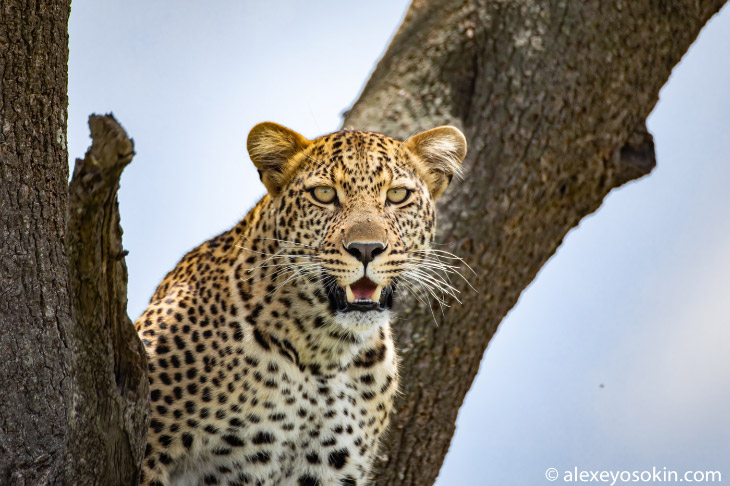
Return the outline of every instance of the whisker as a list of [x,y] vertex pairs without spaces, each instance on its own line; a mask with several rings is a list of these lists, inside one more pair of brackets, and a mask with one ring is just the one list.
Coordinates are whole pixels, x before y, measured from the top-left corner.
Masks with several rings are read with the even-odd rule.
[[443,304],[448,306],[446,303],[446,294],[453,298],[458,302],[461,303],[456,294],[458,290],[451,288],[448,284],[437,278],[435,278],[419,269],[411,268],[406,270],[409,275],[413,277],[418,284],[429,289],[430,293],[432,293],[437,290],[441,295],[440,300]]
[[282,277],[282,276],[290,273],[305,272],[319,265],[313,262],[313,264],[301,265],[294,265],[282,268],[279,269],[272,273],[272,279],[275,281]]
[[417,283],[412,281],[405,275],[401,276],[402,280],[399,281],[399,284],[404,286],[405,289],[414,297],[425,306],[428,306],[427,299],[423,301],[423,295],[416,292],[416,288]]
[[[272,268],[293,265],[301,265],[310,264],[313,262],[287,262],[283,263],[263,263],[254,267],[251,267],[245,270],[248,274],[256,270],[264,268]],[[319,262],[316,263],[319,264]]]
[[[442,262],[439,258],[443,258],[451,260],[457,260],[464,264],[476,277],[477,273],[462,259],[450,253],[439,250],[428,249],[426,250],[412,250],[407,253],[422,254],[431,254],[433,258],[422,256],[418,256],[413,263],[418,263],[419,266],[423,265],[423,266],[427,265],[432,267],[437,266],[446,273],[453,273],[457,275],[474,291],[478,293],[478,291],[464,275],[460,272],[460,267],[456,265],[452,265]],[[438,255],[440,253],[445,253],[452,256]],[[413,261],[412,257],[408,257],[405,259]]]
[[430,274],[420,269],[414,268],[406,270],[416,276],[421,277],[427,281],[437,285],[443,290],[450,295],[456,297],[456,293],[461,293],[457,288],[437,278],[432,274]]
[[290,244],[307,248],[313,249],[318,251],[321,249],[320,248],[302,243],[293,241],[280,239],[276,238],[262,237],[256,238],[258,240],[274,241],[282,243]]
[[[428,298],[422,294],[420,296],[416,291],[416,286],[422,291],[422,287],[419,282],[415,282],[411,281],[405,274],[403,280],[399,282],[406,284],[406,288],[412,296],[413,296],[426,307],[428,307],[433,319],[437,327],[438,325],[438,321],[435,316],[432,306],[428,302]],[[437,301],[442,302],[438,299],[437,297]],[[443,307],[442,310],[442,316],[443,314]]]
[[289,282],[296,279],[300,277],[304,277],[311,274],[315,274],[317,269],[315,268],[307,268],[303,269],[294,269],[292,275],[290,276],[283,282],[270,292],[268,295],[274,295]]
[[406,263],[413,263],[418,265],[418,268],[427,269],[433,271],[439,270],[443,272],[450,282],[450,274],[459,274],[463,279],[464,277],[460,273],[457,267],[441,263],[442,262],[432,261],[429,259],[424,259],[406,258]]
[[477,274],[468,264],[464,259],[454,254],[444,250],[430,248],[428,249],[422,249],[410,250],[409,253],[429,253],[433,254],[438,258],[445,258],[451,260],[457,260],[461,262],[477,277]]
[[[268,265],[264,265],[246,270],[251,275],[254,271],[270,268],[278,267],[271,275],[276,281],[282,274],[295,269],[301,269],[311,267],[319,266],[319,262],[287,262],[287,263]],[[254,278],[258,275],[252,275],[246,279],[241,280],[245,282]]]
[[[429,294],[442,306],[447,307],[451,307],[445,300],[443,292],[441,292],[441,296],[436,295],[436,290],[441,290],[426,283],[421,280],[418,280],[417,283],[419,287]],[[454,297],[457,301],[459,300]]]
[[235,246],[244,250],[259,254],[270,256],[293,257],[306,257],[310,255],[292,254],[271,253],[263,252],[244,247],[239,245],[235,245]]

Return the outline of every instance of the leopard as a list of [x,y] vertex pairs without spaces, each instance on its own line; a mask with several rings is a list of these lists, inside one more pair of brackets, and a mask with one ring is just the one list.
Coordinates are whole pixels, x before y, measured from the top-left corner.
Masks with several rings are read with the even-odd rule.
[[245,485],[266,486],[363,486],[369,483],[380,440],[386,432],[399,385],[398,359],[393,338],[394,304],[399,300],[432,249],[436,233],[436,202],[460,170],[466,153],[466,137],[454,126],[441,126],[410,136],[404,142],[373,131],[343,130],[310,140],[292,130],[269,121],[254,126],[247,138],[247,150],[267,193],[236,225],[187,253],[160,284],[134,326],[147,352],[151,415],[140,483],[149,486]]

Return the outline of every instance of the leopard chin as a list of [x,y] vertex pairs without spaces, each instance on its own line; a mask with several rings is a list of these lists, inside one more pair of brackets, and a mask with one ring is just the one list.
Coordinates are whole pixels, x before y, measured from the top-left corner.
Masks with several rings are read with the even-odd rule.
[[365,337],[376,330],[380,327],[386,325],[391,320],[391,314],[390,310],[385,309],[381,310],[336,312],[334,316],[334,321],[345,331]]

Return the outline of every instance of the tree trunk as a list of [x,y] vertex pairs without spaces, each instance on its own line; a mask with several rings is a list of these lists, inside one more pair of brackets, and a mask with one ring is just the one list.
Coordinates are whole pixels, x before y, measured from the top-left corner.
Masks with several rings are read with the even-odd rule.
[[706,21],[721,7],[725,0],[664,2],[548,1],[503,2],[487,0],[414,0],[404,21],[360,97],[343,121],[346,127],[377,130],[404,139],[410,134],[445,123],[463,128],[469,144],[464,181],[456,181],[438,204],[441,248],[463,257],[478,274],[470,279],[477,292],[458,282],[463,304],[446,309],[437,326],[429,308],[412,301],[403,310],[394,331],[401,358],[402,392],[378,462],[374,485],[426,485],[434,482],[451,441],[459,408],[477,372],[483,354],[498,325],[548,258],[555,252],[567,232],[597,208],[610,190],[651,171],[654,165],[653,142],[643,123],[657,101],[659,91]]
[[[402,395],[381,455],[374,484],[422,485],[434,482],[450,442],[458,409],[477,371],[483,353],[499,322],[572,227],[596,208],[611,189],[649,172],[654,166],[653,143],[643,124],[668,76],[704,24],[725,1],[625,2],[584,1],[500,2],[489,0],[415,0],[391,45],[345,122],[346,126],[376,130],[404,138],[414,132],[449,122],[463,129],[470,143],[465,180],[456,182],[440,203],[441,240],[478,272],[471,280],[478,293],[458,283],[464,304],[447,309],[436,327],[430,309],[413,303],[405,307],[395,330],[402,360]],[[68,1],[1,0],[0,9],[0,363],[0,484],[133,484],[146,433],[147,393],[143,354],[126,315],[126,279],[116,199],[119,174],[132,157],[132,144],[111,118],[91,118],[94,144],[83,161],[78,161],[66,220],[67,157],[65,142]]]
[[87,485],[136,485],[146,440],[148,396],[145,353],[126,312],[126,274],[116,198],[119,175],[133,155],[132,143],[111,117],[91,117],[93,145],[85,159],[77,161],[67,219],[68,159],[66,147],[66,124],[69,2],[61,1],[39,3],[3,0],[0,6],[0,174],[0,394],[0,485],[62,484]]
[[42,5],[23,0],[2,0],[0,6],[0,485],[58,484],[62,482],[65,464],[64,447],[70,371],[69,335],[71,323],[64,238],[66,215],[68,168],[66,130],[68,41],[67,27],[69,4],[68,0],[44,1]]

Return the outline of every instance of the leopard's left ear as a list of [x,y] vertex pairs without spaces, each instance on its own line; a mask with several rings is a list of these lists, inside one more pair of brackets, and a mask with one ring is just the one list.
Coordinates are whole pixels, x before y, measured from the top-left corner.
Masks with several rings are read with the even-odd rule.
[[461,131],[452,126],[442,126],[414,135],[404,142],[404,146],[413,154],[417,156],[427,184],[433,198],[436,199],[444,192],[454,175],[459,175],[461,171],[461,163],[466,155],[467,147],[467,142]]
[[252,161],[258,170],[261,180],[272,196],[277,196],[296,168],[295,156],[309,145],[311,141],[294,131],[272,122],[263,122],[253,127],[247,138],[247,148]]

